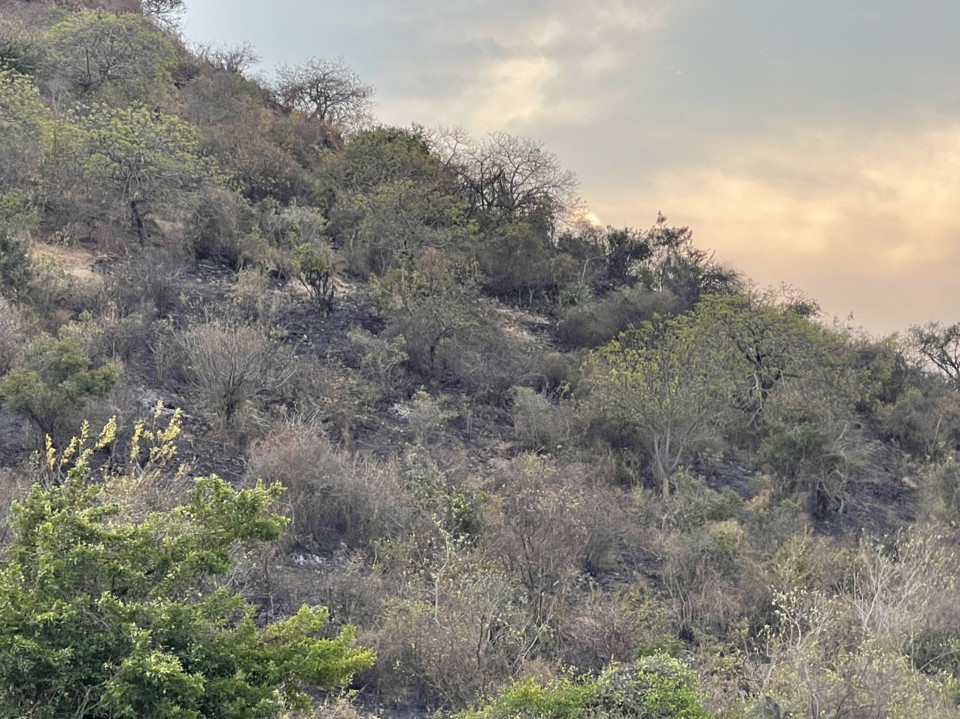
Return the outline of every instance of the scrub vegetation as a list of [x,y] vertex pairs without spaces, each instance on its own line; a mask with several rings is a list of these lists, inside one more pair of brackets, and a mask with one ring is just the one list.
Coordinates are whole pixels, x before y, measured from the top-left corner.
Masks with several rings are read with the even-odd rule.
[[960,717],[960,465],[960,325],[932,323],[881,339],[822,316],[815,300],[789,288],[762,289],[694,243],[693,232],[658,215],[647,228],[600,227],[586,221],[575,178],[541,142],[501,132],[477,139],[456,128],[388,127],[375,122],[373,91],[338,58],[313,58],[277,70],[275,85],[252,76],[254,49],[189,45],[178,30],[179,0],[11,0],[0,7],[0,717],[334,717],[438,715],[473,719],[630,717],[672,719]]

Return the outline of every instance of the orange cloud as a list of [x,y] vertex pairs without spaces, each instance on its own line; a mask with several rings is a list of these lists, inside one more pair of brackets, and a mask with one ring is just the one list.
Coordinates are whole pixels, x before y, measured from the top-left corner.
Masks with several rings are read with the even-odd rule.
[[[960,320],[960,294],[956,289],[960,252],[960,123],[955,118],[928,118],[912,127],[877,129],[838,127],[828,130],[786,126],[761,137],[724,138],[715,145],[722,148],[705,162],[655,173],[637,188],[586,198],[601,218],[622,218],[626,224],[645,226],[659,209],[675,223],[691,225],[699,245],[715,249],[719,255],[761,283],[776,284],[783,280],[809,291],[830,311],[844,316],[850,311],[869,330],[885,334],[928,319]],[[643,202],[643,216],[638,217],[637,199]]]

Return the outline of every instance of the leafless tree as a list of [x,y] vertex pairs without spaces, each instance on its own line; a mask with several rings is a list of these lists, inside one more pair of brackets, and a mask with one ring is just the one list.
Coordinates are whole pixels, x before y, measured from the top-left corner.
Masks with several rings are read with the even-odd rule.
[[461,128],[437,130],[430,138],[432,149],[438,154],[445,166],[453,168],[458,172],[471,200],[474,212],[517,218],[537,212],[545,212],[555,219],[564,219],[572,216],[582,205],[577,193],[578,181],[574,173],[563,168],[558,158],[539,141],[502,132],[493,133],[483,142],[472,141]]
[[186,8],[184,0],[141,0],[141,8],[144,15],[152,19],[159,25],[166,28],[176,28],[182,15]]
[[332,60],[313,58],[294,66],[281,65],[277,71],[276,94],[279,102],[288,109],[302,112],[308,119],[341,126],[348,130],[359,128],[367,122],[373,93],[373,87],[363,84],[357,75],[345,65],[342,59]]
[[229,46],[212,44],[197,44],[193,46],[192,51],[201,62],[208,64],[217,70],[233,74],[241,74],[260,61],[260,56],[249,42],[238,45]]

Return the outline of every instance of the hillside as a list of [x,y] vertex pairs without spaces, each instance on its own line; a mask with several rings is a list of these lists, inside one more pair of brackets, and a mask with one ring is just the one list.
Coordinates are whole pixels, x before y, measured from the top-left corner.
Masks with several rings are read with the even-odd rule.
[[[274,87],[245,74],[256,56],[250,47],[194,47],[178,33],[176,0],[6,1],[0,10],[0,503],[25,502],[34,483],[53,492],[78,476],[121,496],[119,521],[138,526],[187,500],[186,479],[214,475],[255,494],[259,478],[286,488],[275,507],[291,520],[279,541],[253,547],[239,542],[217,570],[197,571],[196,592],[223,587],[252,604],[260,628],[295,617],[302,604],[330,609],[325,637],[351,637],[377,654],[371,668],[358,660],[315,691],[315,707],[295,716],[439,712],[479,717],[959,717],[960,647],[956,452],[960,439],[960,328],[930,324],[899,337],[875,338],[821,316],[816,301],[788,288],[764,290],[695,244],[693,232],[657,216],[646,229],[601,227],[586,222],[575,176],[538,142],[504,133],[472,139],[460,130],[384,127],[372,118],[372,90],[337,60],[311,59],[280,73]],[[26,631],[0,603],[0,717],[12,715],[16,640]],[[87,420],[93,438],[113,417],[117,428],[71,476],[70,440]],[[5,562],[25,562],[17,521],[6,520],[1,533]],[[165,703],[155,716],[280,716],[275,713],[177,713]],[[141,449],[144,427],[177,458]],[[96,703],[75,716],[115,716]],[[161,429],[174,417],[184,425],[168,437]],[[356,695],[327,691],[348,681]],[[243,623],[228,611],[216,621]],[[170,602],[193,595],[178,587]]]

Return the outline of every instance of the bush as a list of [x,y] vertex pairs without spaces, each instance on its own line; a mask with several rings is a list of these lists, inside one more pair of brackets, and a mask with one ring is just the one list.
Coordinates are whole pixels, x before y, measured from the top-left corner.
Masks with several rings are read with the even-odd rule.
[[23,292],[33,277],[33,271],[29,255],[29,244],[27,240],[15,237],[8,229],[0,227],[0,285],[3,289],[3,293],[12,298]]
[[682,303],[670,292],[654,292],[637,287],[621,289],[601,299],[573,306],[565,312],[557,327],[558,338],[567,345],[573,347],[593,348],[601,346],[631,327],[638,327],[651,320],[657,315],[674,315],[682,310]]
[[599,716],[630,719],[709,719],[699,692],[695,673],[676,659],[663,655],[641,658],[632,664],[610,666],[596,679],[582,678],[566,678],[542,684],[530,678],[512,684],[491,703],[479,711],[462,712],[457,719],[585,719]]
[[[371,651],[353,646],[354,630],[347,627],[332,637],[320,638],[328,617],[326,608],[303,606],[293,617],[266,625],[255,623],[256,607],[224,588],[212,589],[208,578],[228,572],[237,547],[277,539],[285,519],[268,511],[283,489],[277,484],[236,491],[216,476],[198,478],[179,506],[147,513],[137,499],[147,481],[136,466],[121,476],[91,471],[91,457],[114,442],[116,425],[108,425],[95,441],[86,441],[86,431],[61,454],[51,449],[46,458],[50,466],[68,467],[58,484],[47,490],[36,484],[24,500],[14,506],[12,524],[17,536],[0,570],[0,711],[0,717],[46,716],[213,717],[281,717],[288,709],[308,710],[313,700],[307,689],[340,687],[375,660]],[[173,421],[161,434],[165,439],[153,447],[162,456],[171,456],[178,427]]]
[[6,373],[15,363],[21,352],[25,342],[20,315],[7,300],[0,296],[0,376]]
[[106,288],[108,294],[114,302],[120,316],[125,317],[143,308],[148,308],[149,312],[158,318],[170,315],[179,307],[182,289],[181,280],[184,267],[167,253],[149,248],[142,253],[128,260],[116,268],[107,281]]
[[201,191],[194,201],[187,228],[194,256],[198,259],[207,259],[224,262],[237,269],[266,256],[266,244],[255,233],[256,216],[248,203],[237,194],[218,186],[208,186]]
[[71,339],[56,340],[42,333],[25,348],[17,365],[0,378],[0,396],[11,410],[29,418],[43,434],[59,439],[66,424],[75,422],[74,413],[81,409],[89,398],[105,395],[116,382],[120,368],[111,362],[96,367],[78,343]]
[[609,667],[597,680],[596,705],[609,716],[631,717],[635,719],[708,719],[709,715],[703,707],[703,700],[698,690],[698,680],[696,674],[677,659],[664,655],[655,655],[639,659],[633,664]]
[[199,405],[221,424],[220,430],[234,430],[238,419],[244,410],[255,409],[254,401],[270,393],[275,393],[289,381],[294,371],[278,354],[278,347],[260,330],[247,326],[229,326],[214,322],[195,326],[178,336],[178,341],[189,362],[188,370],[198,394]]
[[378,539],[401,536],[414,525],[415,507],[393,467],[350,455],[334,447],[317,426],[307,423],[285,425],[251,446],[247,476],[252,477],[268,476],[288,487],[284,499],[292,519],[289,540],[313,551],[328,551],[344,545],[350,548],[365,548]]

